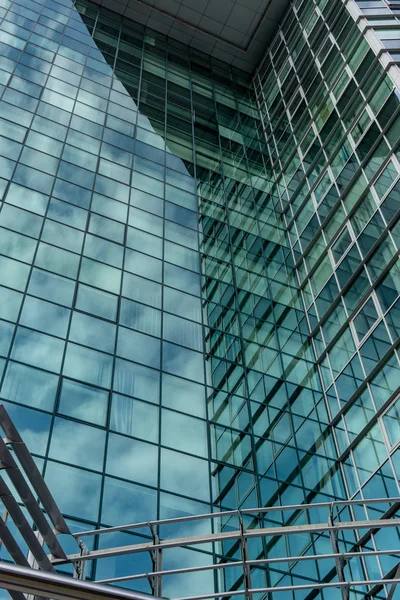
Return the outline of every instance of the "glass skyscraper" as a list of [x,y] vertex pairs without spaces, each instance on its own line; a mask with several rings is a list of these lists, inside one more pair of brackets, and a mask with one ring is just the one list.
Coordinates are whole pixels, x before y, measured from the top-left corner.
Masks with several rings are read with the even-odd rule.
[[[400,3],[383,0],[296,0],[289,4],[255,71],[250,73],[109,9],[86,0],[0,0],[0,397],[28,445],[72,530],[233,509],[399,496],[400,172]],[[317,563],[312,569],[269,569],[270,585],[330,577]],[[364,568],[383,577],[394,567],[387,556],[371,559]],[[356,517],[376,519],[388,512],[389,504],[353,509]],[[97,566],[97,578],[123,573],[126,565],[112,561]],[[381,548],[399,546],[399,541],[380,530],[372,543]],[[214,590],[214,576],[192,574],[185,585],[194,589],[199,575]],[[337,599],[336,590],[296,598]],[[203,564],[204,553],[192,551],[187,564]],[[275,540],[264,552],[272,557],[280,542]],[[226,546],[223,553],[229,557],[238,550]],[[279,525],[283,516],[262,520]],[[177,595],[173,582],[164,595]],[[223,531],[234,526],[226,518]]]

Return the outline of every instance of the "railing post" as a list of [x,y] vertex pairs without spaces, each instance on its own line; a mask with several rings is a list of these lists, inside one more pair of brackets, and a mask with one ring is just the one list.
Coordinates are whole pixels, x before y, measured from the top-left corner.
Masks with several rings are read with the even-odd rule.
[[[342,557],[335,556],[334,560],[339,582],[346,583],[346,580],[344,574],[344,566],[346,562]],[[335,555],[340,553],[338,541],[338,533],[336,529],[329,531],[329,535],[333,552]],[[340,587],[343,600],[349,600],[349,585],[345,585]],[[330,508],[328,522],[329,526],[334,527],[333,511],[334,505],[333,503]]]
[[152,523],[148,523],[153,539],[153,545],[156,546],[155,548],[150,550],[150,554],[152,562],[153,574],[149,574],[148,578],[152,591],[152,595],[161,598],[162,594],[162,575],[154,575],[162,570],[162,550],[158,547],[160,541]]
[[242,560],[244,576],[245,594],[246,600],[252,600],[252,595],[251,574],[251,570],[250,566],[248,562],[249,558],[248,551],[248,544],[247,539],[244,534],[245,532],[243,520],[241,515],[239,511],[238,511],[240,531],[240,539]]
[[[78,579],[85,579],[86,573],[86,569],[88,562],[84,560],[82,561],[77,561],[74,566],[73,578]],[[86,556],[90,554],[90,552],[88,548],[81,539],[78,538],[77,541],[79,547],[81,556]]]

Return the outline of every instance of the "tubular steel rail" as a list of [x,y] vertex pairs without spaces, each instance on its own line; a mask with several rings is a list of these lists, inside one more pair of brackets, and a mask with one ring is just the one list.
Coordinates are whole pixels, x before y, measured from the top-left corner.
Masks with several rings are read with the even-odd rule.
[[[105,547],[87,552],[86,557],[79,553],[68,555],[67,559],[53,559],[52,564],[56,566],[70,562],[74,564],[111,557],[149,553],[152,558],[152,572],[115,577],[99,580],[103,584],[113,584],[148,579],[154,595],[161,596],[163,580],[168,577],[201,572],[217,572],[222,591],[209,591],[188,597],[184,596],[179,600],[200,600],[204,598],[226,598],[244,595],[249,600],[255,595],[293,591],[320,590],[334,588],[339,589],[343,600],[350,599],[350,590],[366,588],[374,589],[374,594],[386,590],[386,598],[393,599],[400,572],[400,566],[392,577],[358,579],[347,578],[346,567],[353,560],[365,561],[372,557],[390,556],[400,565],[400,542],[396,548],[377,548],[372,540],[375,533],[388,528],[394,529],[400,526],[400,518],[384,518],[395,513],[400,504],[400,497],[366,500],[358,500],[246,509],[123,525],[79,532],[73,536],[81,543],[84,537],[119,532],[131,533],[147,528],[152,539],[146,542],[114,547]],[[292,565],[308,561],[324,561],[331,560],[333,571],[330,581],[309,581],[296,585],[252,587],[252,571],[261,568],[266,570],[280,564]],[[290,556],[252,558],[249,551],[249,542],[257,538],[268,541],[283,537],[290,537],[302,534],[324,536],[330,542],[331,553],[307,553]],[[210,564],[170,569],[162,569],[163,551],[174,548],[191,548],[214,544],[216,560],[210,554]],[[257,524],[259,519],[278,513],[310,511],[328,509],[327,523],[314,523],[279,525],[267,528]],[[200,521],[212,521],[215,525],[213,533],[183,537],[174,537],[160,540],[155,532],[166,525],[195,524]],[[337,521],[341,510],[359,505],[381,505],[391,505],[390,509],[383,513],[383,518],[360,521]],[[242,568],[242,575],[238,577],[238,589],[225,589],[223,581],[228,569]],[[238,529],[231,531],[222,531],[221,519],[236,517],[239,525]],[[223,554],[221,548],[224,542],[235,543],[238,551],[233,558]],[[251,522],[252,527],[245,528],[243,523],[246,518]],[[352,549],[339,551],[343,543]],[[348,542],[338,536],[350,534]]]
[[[317,597],[320,590],[337,589],[342,600],[350,600],[354,591],[360,600],[370,600],[376,597],[392,600],[399,596],[400,560],[399,510],[400,498],[363,499],[236,510],[129,524],[71,533],[63,517],[24,443],[4,408],[0,404],[0,425],[6,438],[0,438],[0,466],[20,497],[14,497],[6,482],[0,475],[0,497],[6,510],[0,521],[0,540],[16,565],[0,562],[0,587],[8,590],[13,600],[25,600],[32,596],[62,600],[144,600],[151,597],[162,598],[164,585],[176,577],[178,582],[168,596],[185,600],[197,600],[243,596],[248,600],[275,598],[277,593],[283,592],[282,600],[286,600],[285,592],[299,592],[305,600]],[[132,573],[91,582],[85,580],[86,566],[94,561],[97,567],[102,559],[132,555]],[[200,549],[202,558],[207,557],[207,564],[185,564],[166,568],[168,551],[178,549],[188,557]],[[212,574],[213,590],[197,581],[191,596],[183,595],[179,585],[179,576],[202,574]],[[118,533],[142,537],[143,542],[119,546],[107,546],[104,534]],[[327,567],[324,578],[304,577],[301,565],[306,566],[309,560]],[[380,506],[381,519],[351,520],[358,505],[378,512]],[[140,553],[151,556],[151,572],[135,573],[136,556]],[[77,543],[77,552],[66,555],[57,536],[65,533]],[[152,597],[114,586],[133,585],[148,580]],[[29,549],[28,558],[19,546],[8,524],[11,518]],[[295,553],[287,551],[276,552],[277,542],[285,540],[288,548],[300,538],[301,544]],[[369,575],[368,561],[374,558],[386,564],[379,571]],[[390,544],[379,538],[379,532],[397,532],[396,542]],[[56,573],[56,569],[67,564],[72,566],[73,578]],[[187,528],[187,538],[173,535],[174,526]],[[95,550],[89,550],[84,540],[95,535]],[[192,535],[202,521],[210,532]],[[35,531],[21,509],[22,503],[36,526]],[[283,577],[272,584],[270,573],[279,573]],[[286,575],[292,575],[295,584],[289,585]],[[321,513],[326,510],[326,521],[321,523]],[[32,487],[45,510],[41,508],[32,491]],[[164,526],[168,526],[169,536],[164,536]],[[318,511],[318,518],[313,519],[313,511]],[[353,565],[358,576],[352,577]],[[99,550],[97,543],[102,538]]]
[[108,586],[102,585],[43,571],[0,562],[0,588],[7,589],[15,600],[26,600],[26,594],[59,600],[155,600],[151,596]]

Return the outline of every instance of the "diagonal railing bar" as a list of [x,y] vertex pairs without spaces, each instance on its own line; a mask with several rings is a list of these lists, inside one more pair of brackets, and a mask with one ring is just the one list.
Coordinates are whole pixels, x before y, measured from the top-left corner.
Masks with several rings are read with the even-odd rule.
[[6,410],[4,405],[0,404],[0,425],[6,436],[5,442],[11,445],[26,475],[36,492],[41,502],[56,530],[60,533],[71,534],[70,530],[53,497],[43,479],[31,455]]
[[65,558],[66,556],[62,548],[41,509],[24,478],[18,466],[2,438],[0,436],[0,460],[2,469],[5,470],[36,525],[53,556],[60,558]]
[[[398,585],[399,581],[397,582],[392,584],[391,588],[390,588],[387,600],[393,600],[395,591]],[[399,561],[395,575],[395,579],[399,580],[400,578],[400,563]]]
[[24,593],[20,591],[14,590],[8,589],[10,590],[7,590],[12,600],[27,600],[25,595]]
[[38,563],[41,569],[50,571],[54,571],[54,568],[51,563],[43,548],[28,522],[20,507],[12,495],[10,490],[0,475],[0,498],[13,521],[15,525],[18,529]]
[[16,564],[19,565],[29,567],[29,564],[27,559],[23,553],[14,537],[7,526],[4,520],[0,516],[0,537],[7,551]]

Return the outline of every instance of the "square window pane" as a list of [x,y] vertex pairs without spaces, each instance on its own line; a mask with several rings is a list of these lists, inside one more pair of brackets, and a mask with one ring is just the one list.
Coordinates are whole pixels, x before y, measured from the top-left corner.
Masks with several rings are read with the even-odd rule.
[[16,321],[18,317],[19,311],[23,296],[22,294],[13,290],[4,287],[0,287],[0,318],[12,321]]
[[85,258],[82,258],[81,269],[79,279],[84,282],[112,293],[118,294],[120,290],[121,271],[113,267]]
[[53,428],[49,452],[49,457],[54,459],[95,470],[102,470],[103,465],[106,431],[73,421],[56,417]]
[[103,426],[106,424],[108,401],[108,392],[94,387],[65,379],[63,379],[58,411],[62,414]]
[[43,410],[52,411],[53,409],[58,383],[58,376],[30,367],[9,361],[1,390],[1,396],[11,401],[29,405]]
[[118,334],[117,351],[117,355],[132,361],[137,362],[156,368],[160,368],[160,352],[161,348],[159,339],[122,327],[119,327]]
[[116,359],[114,381],[113,389],[118,392],[149,401],[155,403],[159,403],[159,383],[160,375],[159,371],[152,369],[120,359]]
[[162,377],[162,405],[186,413],[205,418],[206,411],[205,388],[201,385],[191,382],[185,380],[163,372]]
[[18,327],[12,348],[11,357],[16,360],[45,369],[51,371],[59,372],[61,364],[64,346],[65,342],[61,340],[26,328]]
[[110,526],[122,523],[135,523],[149,520],[153,520],[157,518],[157,494],[156,490],[106,477],[104,484],[103,504],[101,522]]
[[48,461],[45,474],[45,480],[50,489],[60,509],[63,513],[80,519],[97,520],[97,516],[99,508],[101,481],[102,477],[100,475],[72,467],[55,463]]
[[158,447],[153,445],[116,434],[110,433],[109,437],[107,453],[106,472],[115,476],[152,486],[157,486],[158,468]]
[[102,353],[70,343],[68,343],[66,356],[64,365],[63,374],[80,380],[89,383],[103,387],[108,388],[111,382],[112,358],[110,355]]
[[164,289],[164,306],[165,310],[186,318],[196,321],[201,322],[201,303],[198,297],[189,295],[173,289],[166,287]]
[[161,488],[200,500],[209,501],[208,462],[203,460],[163,448],[161,450],[161,463],[160,467],[161,481]]
[[125,270],[158,282],[161,282],[162,278],[162,262],[145,254],[128,249],[126,249],[124,266]]
[[[147,441],[157,443],[158,441],[159,417],[159,410],[157,406],[124,396],[117,394],[113,394],[110,421],[110,428],[118,433],[143,439]],[[146,426],[142,427],[145,422]]]
[[34,328],[49,334],[64,337],[66,336],[69,319],[69,310],[60,306],[28,296],[26,296],[21,315],[20,323],[28,327]]
[[122,298],[120,308],[120,324],[133,329],[159,337],[161,334],[161,311],[155,309],[142,304],[141,304]]
[[58,275],[33,268],[28,288],[29,293],[54,302],[68,306],[72,304],[75,287],[75,282]]
[[123,286],[122,291],[123,295],[133,300],[147,304],[156,308],[161,308],[161,285],[152,281],[128,273],[124,273]]
[[163,342],[163,370],[198,382],[204,382],[204,359],[203,354],[195,352],[168,342]]
[[184,414],[176,413],[170,410],[162,409],[161,422],[161,444],[169,447],[175,450],[187,452],[199,456],[207,457],[208,452],[207,445],[207,432],[205,422],[194,418]]
[[116,317],[118,297],[99,290],[80,284],[79,283],[76,304],[76,308],[110,320],[115,320]]
[[113,353],[116,329],[116,326],[106,321],[74,311],[73,313],[69,338],[73,341],[106,352]]
[[3,402],[10,417],[17,428],[24,442],[30,450],[36,454],[45,455],[47,446],[52,416],[43,412],[12,404],[8,402]]

